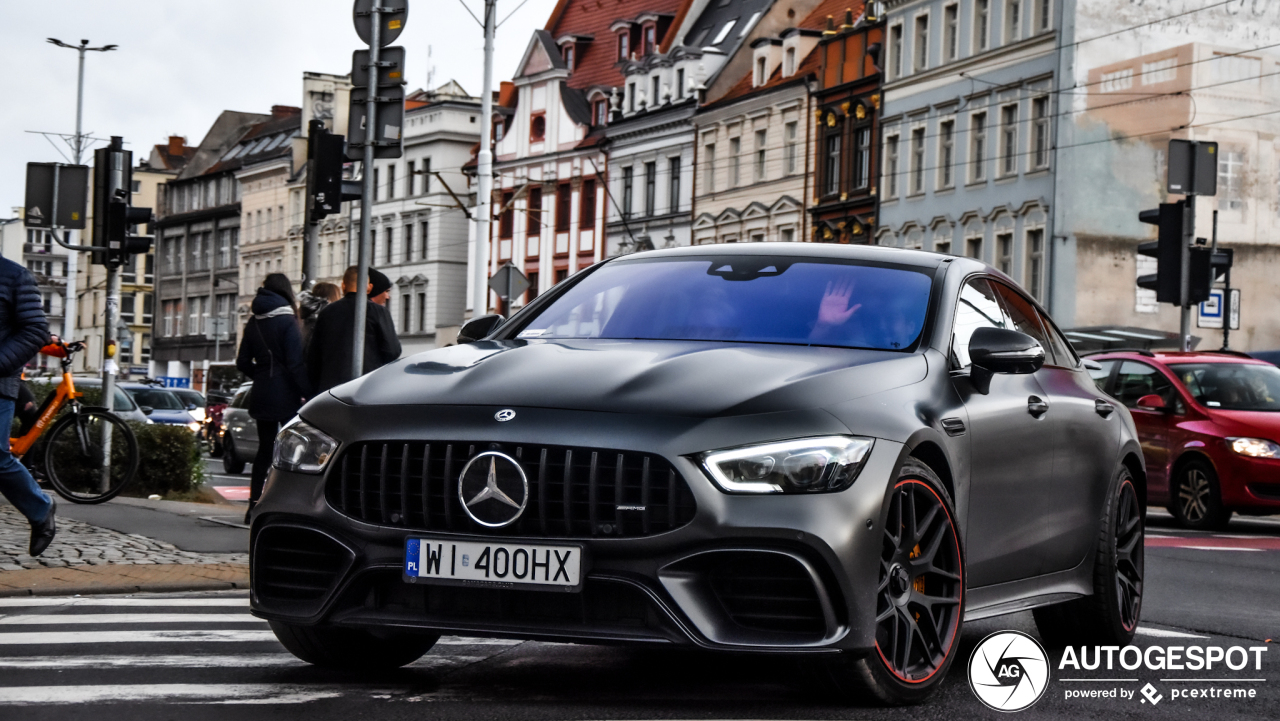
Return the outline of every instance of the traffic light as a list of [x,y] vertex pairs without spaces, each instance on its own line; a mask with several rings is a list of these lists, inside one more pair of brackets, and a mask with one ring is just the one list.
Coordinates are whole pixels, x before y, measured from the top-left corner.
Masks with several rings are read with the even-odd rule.
[[102,249],[92,252],[92,263],[116,267],[124,263],[127,255],[145,253],[150,249],[153,238],[131,235],[133,226],[152,222],[151,208],[133,208],[128,202],[132,189],[132,152],[124,150],[121,138],[113,135],[110,145],[95,151],[93,199],[93,246]]
[[1157,274],[1138,276],[1137,286],[1157,292],[1157,302],[1181,305],[1181,293],[1180,288],[1181,274],[1182,245],[1184,241],[1183,224],[1185,201],[1173,203],[1161,204],[1158,209],[1140,210],[1139,221],[1158,226],[1158,240],[1142,243],[1138,246],[1138,254],[1157,258]]
[[311,120],[308,137],[310,166],[308,170],[308,190],[310,221],[314,222],[330,214],[339,213],[342,201],[361,199],[360,184],[343,180],[344,165],[347,161],[345,155],[345,137],[329,132],[322,121]]

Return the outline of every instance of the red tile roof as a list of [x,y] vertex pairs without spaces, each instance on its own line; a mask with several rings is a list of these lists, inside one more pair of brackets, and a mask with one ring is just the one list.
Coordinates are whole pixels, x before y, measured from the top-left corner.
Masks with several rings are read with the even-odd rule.
[[[620,20],[630,20],[643,13],[684,16],[691,0],[559,0],[545,28],[556,39],[566,35],[593,36],[593,41],[580,48],[575,67],[568,81],[569,87],[581,89],[597,86],[620,87],[624,82],[617,59],[617,39],[609,26]],[[668,27],[666,36],[678,31],[678,26],[673,22]],[[668,41],[665,37],[659,39],[660,48]]]
[[[716,106],[759,92],[765,92],[786,85],[804,80],[809,74],[816,74],[821,68],[821,45],[815,45],[811,52],[803,59],[793,75],[783,78],[780,65],[763,86],[753,87],[753,72],[748,72],[722,96],[709,103],[707,107]],[[844,21],[846,8],[851,10],[855,20],[862,14],[865,3],[863,0],[824,0],[805,18],[796,27],[810,30],[825,29],[827,16],[831,16],[838,28]]]

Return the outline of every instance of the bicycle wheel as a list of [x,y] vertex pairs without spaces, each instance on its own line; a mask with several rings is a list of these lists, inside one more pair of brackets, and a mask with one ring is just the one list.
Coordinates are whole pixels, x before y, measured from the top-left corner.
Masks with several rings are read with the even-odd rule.
[[[75,503],[92,504],[104,502],[118,495],[133,478],[139,463],[137,441],[130,427],[119,417],[103,410],[83,410],[78,413],[69,413],[55,424],[50,432],[44,454],[44,470],[53,488],[64,498]],[[108,472],[102,468],[108,441],[110,445],[110,467]]]

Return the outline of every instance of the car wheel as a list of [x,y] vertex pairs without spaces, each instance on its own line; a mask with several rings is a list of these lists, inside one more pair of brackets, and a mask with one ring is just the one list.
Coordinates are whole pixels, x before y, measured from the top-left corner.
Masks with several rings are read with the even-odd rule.
[[232,438],[228,437],[224,442],[223,455],[222,461],[224,472],[228,474],[237,475],[243,473],[246,463],[238,457]]
[[387,670],[401,667],[419,659],[433,647],[440,636],[398,633],[386,634],[347,628],[297,626],[271,620],[270,626],[280,643],[291,653],[304,662],[323,667],[350,671]]
[[829,680],[841,696],[892,705],[919,703],[929,696],[941,682],[953,660],[962,625],[964,609],[963,557],[956,527],[953,503],[936,474],[917,460],[909,459],[900,471],[888,503],[877,589],[875,649],[859,658],[843,657],[829,661],[825,666]]
[[1093,595],[1063,603],[1035,609],[1033,615],[1042,639],[1047,646],[1056,648],[1071,645],[1128,645],[1132,639],[1141,615],[1144,572],[1144,515],[1130,471],[1123,466],[1118,473],[1102,519],[1094,565]]
[[1222,505],[1217,475],[1209,464],[1201,460],[1191,460],[1183,465],[1175,480],[1171,510],[1178,523],[1185,528],[1200,530],[1219,530],[1226,526],[1233,513]]

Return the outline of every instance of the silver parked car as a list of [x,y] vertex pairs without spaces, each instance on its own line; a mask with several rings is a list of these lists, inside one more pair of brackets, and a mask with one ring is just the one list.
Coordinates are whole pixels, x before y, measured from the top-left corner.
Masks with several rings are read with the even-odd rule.
[[223,411],[221,432],[223,448],[223,468],[227,474],[239,474],[244,472],[247,463],[251,463],[258,450],[258,440],[255,420],[249,416],[248,406],[252,383],[248,383],[241,386],[236,392],[231,402]]
[[[148,424],[153,422],[128,393],[117,384],[114,390],[114,402],[111,409],[114,413],[126,421]],[[74,377],[73,380],[78,390],[93,389],[100,391],[102,384],[101,377]],[[51,378],[38,378],[29,380],[28,383],[55,383],[61,379]]]

